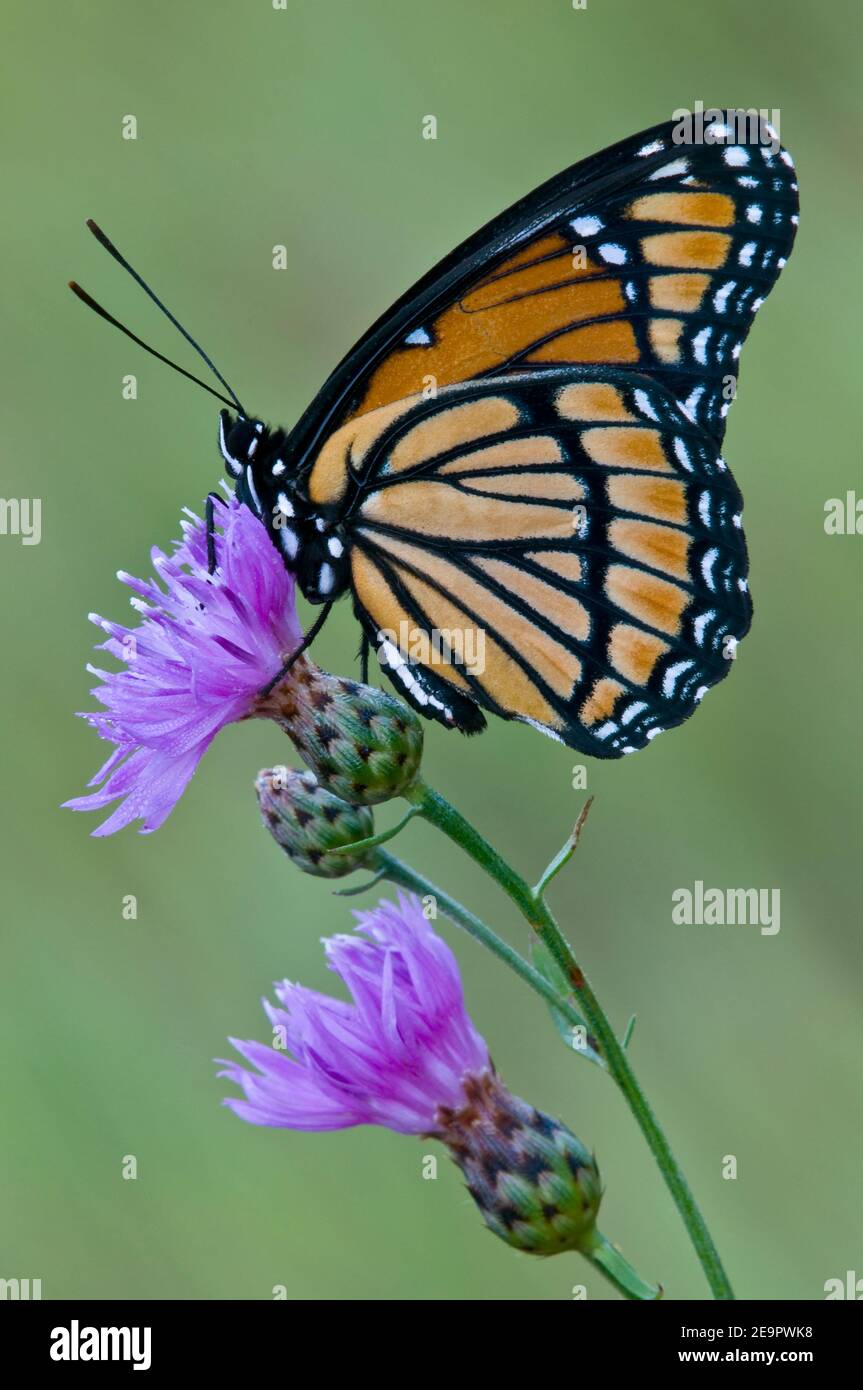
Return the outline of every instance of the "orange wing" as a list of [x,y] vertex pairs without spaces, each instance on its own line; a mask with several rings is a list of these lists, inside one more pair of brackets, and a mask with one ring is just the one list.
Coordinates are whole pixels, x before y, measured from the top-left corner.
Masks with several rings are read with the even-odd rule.
[[367,414],[360,454],[349,442],[357,421],[340,431],[356,490],[345,521],[357,614],[382,663],[416,708],[443,723],[471,732],[483,725],[480,708],[525,721],[595,757],[620,757],[689,715],[706,690],[727,674],[736,643],[750,626],[746,549],[740,526],[741,497],[708,434],[689,419],[666,390],[644,377],[614,368],[550,368],[448,387],[432,403],[420,397]]
[[292,444],[309,469],[327,436],[349,420],[412,395],[487,376],[563,364],[623,365],[663,383],[719,442],[736,383],[739,353],[754,314],[770,290],[791,249],[797,224],[797,187],[791,161],[768,128],[746,126],[747,143],[735,143],[730,127],[725,142],[706,144],[677,143],[675,126],[668,122],[589,158],[541,186],[454,251],[382,317],[340,364],[292,433]]

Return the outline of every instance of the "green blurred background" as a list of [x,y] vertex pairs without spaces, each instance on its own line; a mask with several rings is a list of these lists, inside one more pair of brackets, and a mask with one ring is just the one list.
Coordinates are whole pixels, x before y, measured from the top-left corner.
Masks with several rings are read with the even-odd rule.
[[[174,815],[155,837],[88,838],[96,819],[59,810],[102,761],[103,747],[72,711],[88,706],[89,609],[122,619],[128,608],[114,571],[146,572],[150,545],[174,538],[182,505],[197,505],[219,475],[213,402],[89,316],[63,286],[72,274],[143,335],[196,368],[190,352],[84,231],[84,217],[97,216],[262,415],[291,424],[345,349],[412,280],[490,216],[567,164],[695,102],[776,108],[802,182],[803,220],[794,258],[749,341],[725,450],[745,495],[756,616],[733,673],[690,723],[624,763],[588,766],[595,807],[576,862],[554,889],[555,904],[618,1028],[637,1012],[633,1061],[681,1157],[741,1296],[820,1299],[826,1279],[863,1269],[860,1214],[859,538],[824,535],[823,503],[859,484],[859,8],[853,4],[601,0],[479,3],[358,0],[152,3],[12,4],[6,6],[4,104],[4,495],[43,498],[42,544],[2,537],[5,770],[0,1277],[43,1278],[43,1297],[269,1298],[277,1283],[294,1299],[568,1299],[582,1281],[593,1299],[614,1296],[577,1256],[532,1263],[489,1238],[450,1166],[422,1181],[424,1144],[372,1129],[320,1136],[248,1128],[223,1109],[213,1064],[228,1035],[269,1037],[259,998],[281,976],[328,986],[318,937],[346,928],[349,906],[291,868],[260,829],[250,783],[257,768],[291,756],[271,726],[234,727],[217,741]],[[704,1298],[707,1287],[631,1116],[606,1077],[562,1048],[537,998],[444,922],[463,968],[470,1007],[512,1089],[565,1118],[597,1153],[607,1189],[601,1226],[673,1298]],[[522,727],[499,725],[469,744],[435,727],[427,735],[426,774],[531,876],[557,850],[584,798],[570,786],[577,756]],[[671,892],[694,882],[781,889],[781,928],[672,926]],[[525,930],[499,894],[431,830],[412,825],[400,851],[526,947]],[[357,635],[345,603],[316,653],[331,670],[352,670]],[[123,374],[138,375],[138,401],[121,400]],[[438,116],[438,140],[420,139],[423,115]],[[138,141],[120,138],[125,114],[138,117]],[[271,269],[275,243],[288,246],[288,270]],[[138,896],[138,921],[122,920],[125,894]],[[125,1154],[137,1156],[138,1181],[121,1179]],[[727,1154],[738,1159],[737,1181],[720,1176]]]

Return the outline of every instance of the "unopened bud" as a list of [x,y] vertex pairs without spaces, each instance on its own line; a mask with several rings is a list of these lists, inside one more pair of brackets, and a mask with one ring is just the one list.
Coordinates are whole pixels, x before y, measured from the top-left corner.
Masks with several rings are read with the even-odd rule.
[[437,1115],[440,1136],[466,1179],[466,1184],[488,1228],[513,1247],[525,1252],[545,1256],[573,1250],[592,1251],[596,1239],[595,1224],[602,1194],[599,1174],[594,1159],[581,1142],[566,1126],[511,1094],[493,1071],[465,1078],[466,1105],[456,1111],[441,1107]]
[[331,853],[335,848],[368,838],[374,834],[373,814],[368,808],[347,804],[319,785],[313,773],[294,769],[278,768],[263,770],[256,779],[256,789],[264,825],[296,865],[305,872],[325,878],[341,877],[369,863],[372,851],[360,851],[356,855]]
[[258,703],[256,714],[274,719],[288,732],[300,755],[315,774],[321,786],[351,805],[374,805],[403,794],[418,778],[424,736],[420,719],[402,700],[380,689],[326,673],[301,656],[283,682]]

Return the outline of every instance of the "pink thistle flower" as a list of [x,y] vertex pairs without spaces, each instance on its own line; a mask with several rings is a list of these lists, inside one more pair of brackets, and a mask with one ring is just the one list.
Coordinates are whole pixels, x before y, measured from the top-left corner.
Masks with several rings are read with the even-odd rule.
[[250,1123],[310,1131],[329,1131],[364,1124],[381,1125],[401,1133],[420,1135],[440,1132],[439,1110],[460,1110],[465,1104],[468,1079],[491,1071],[488,1048],[467,1014],[458,966],[452,951],[426,920],[417,897],[399,894],[398,904],[383,901],[372,911],[356,913],[358,935],[340,935],[324,941],[329,967],[343,979],[353,998],[351,1004],[286,981],[274,986],[279,1005],[263,1004],[281,1047],[231,1039],[232,1045],[255,1070],[228,1061],[221,1074],[242,1088],[245,1097],[226,1099],[225,1104]]
[[133,591],[132,603],[141,615],[140,625],[128,628],[91,614],[91,620],[108,635],[99,648],[125,664],[121,671],[109,672],[87,665],[102,682],[91,692],[105,709],[80,715],[115,749],[89,784],[100,789],[64,803],[73,810],[99,810],[118,800],[114,811],[92,834],[106,836],[139,819],[144,833],[155,831],[170,815],[212,739],[225,725],[251,716],[258,692],[276,676],[286,659],[303,641],[295,604],[295,586],[258,519],[232,496],[225,507],[216,508],[216,573],[208,575],[205,525],[190,511],[182,523],[183,537],[168,556],[155,547],[151,553],[156,578],[143,581],[121,571],[118,577]]

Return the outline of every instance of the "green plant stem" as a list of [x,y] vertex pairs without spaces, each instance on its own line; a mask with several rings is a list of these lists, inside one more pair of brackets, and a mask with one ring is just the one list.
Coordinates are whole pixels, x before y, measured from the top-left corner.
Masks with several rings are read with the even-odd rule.
[[522,979],[553,1008],[558,1010],[573,1027],[583,1025],[583,1019],[570,1002],[558,994],[546,978],[476,915],[410,866],[384,851],[380,851],[371,864],[377,871],[376,877],[382,877],[421,896],[432,896],[445,916],[485,946]]
[[735,1296],[703,1217],[665,1135],[629,1063],[628,1058],[544,898],[516,873],[452,805],[420,780],[404,795],[420,813],[470,855],[508,894],[566,976],[610,1072],[619,1087],[655,1159],[669,1191],[679,1211],[715,1298],[729,1301]]
[[627,1300],[648,1301],[657,1301],[662,1295],[662,1289],[646,1285],[622,1254],[601,1232],[595,1229],[592,1248],[581,1252],[617,1289]]

